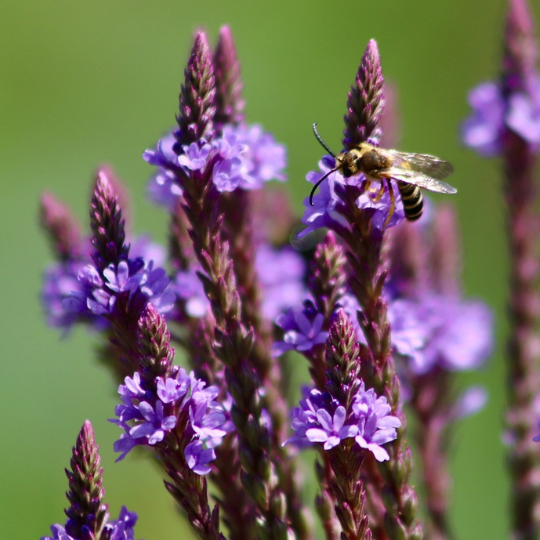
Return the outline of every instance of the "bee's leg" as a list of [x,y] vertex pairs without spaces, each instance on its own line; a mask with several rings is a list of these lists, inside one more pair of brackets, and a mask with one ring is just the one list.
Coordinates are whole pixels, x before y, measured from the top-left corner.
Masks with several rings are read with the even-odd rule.
[[388,187],[388,190],[390,198],[390,202],[391,202],[387,217],[383,225],[383,230],[386,229],[386,228],[392,217],[395,211],[395,196],[392,184],[390,179],[386,179],[386,183]]
[[372,199],[373,202],[379,202],[384,194],[385,182],[384,180],[381,180],[381,184],[379,189],[375,196]]
[[369,192],[371,187],[371,182],[370,180],[366,178],[363,182],[361,187],[362,193]]

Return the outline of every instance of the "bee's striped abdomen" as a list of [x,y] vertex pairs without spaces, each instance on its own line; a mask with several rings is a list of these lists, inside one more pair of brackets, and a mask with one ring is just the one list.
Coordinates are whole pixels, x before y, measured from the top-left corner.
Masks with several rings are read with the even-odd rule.
[[421,217],[423,209],[423,199],[421,190],[418,186],[399,181],[397,182],[403,204],[405,216],[409,221],[415,221]]

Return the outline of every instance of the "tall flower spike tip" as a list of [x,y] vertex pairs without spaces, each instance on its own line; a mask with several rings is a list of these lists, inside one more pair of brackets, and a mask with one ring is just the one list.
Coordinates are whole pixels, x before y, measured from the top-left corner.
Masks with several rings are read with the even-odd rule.
[[71,505],[66,511],[67,519],[65,527],[59,524],[51,525],[52,536],[45,536],[40,540],[134,540],[134,527],[138,518],[136,514],[128,511],[126,507],[122,507],[118,519],[109,521],[108,505],[103,502],[104,496],[104,490],[102,486],[102,478],[103,470],[100,466],[100,457],[98,453],[98,447],[95,443],[93,430],[90,422],[86,421],[79,433],[70,464],[72,470],[65,470],[69,481],[69,489],[66,495]]
[[123,260],[127,260],[130,245],[125,245],[125,224],[119,204],[108,175],[109,170],[104,168],[98,171],[96,182],[91,203],[90,222],[92,233],[92,243],[94,250],[92,257],[97,268],[102,271],[110,264],[116,265]]
[[103,529],[108,519],[108,506],[103,502],[104,496],[104,490],[102,486],[102,478],[103,470],[100,466],[100,457],[98,453],[98,447],[95,442],[93,430],[90,421],[85,421],[76,442],[70,464],[71,470],[65,469],[69,482],[69,489],[66,494],[71,506],[65,511],[68,518],[65,529],[72,538],[100,538]]
[[198,32],[195,38],[190,58],[184,72],[184,83],[181,88],[179,99],[179,114],[177,118],[179,129],[174,134],[179,148],[174,149],[178,155],[182,146],[190,144],[204,138],[208,141],[212,139],[214,134],[213,120],[216,112],[215,101],[215,81],[213,65],[207,38],[203,32]]
[[66,261],[75,258],[79,255],[81,241],[79,224],[67,206],[58,201],[51,193],[44,193],[41,198],[40,211],[40,222],[50,238],[54,254],[60,261]]
[[534,22],[528,4],[526,0],[510,0],[506,23],[505,42],[505,55],[503,63],[503,72],[516,75],[506,82],[511,86],[510,91],[519,89],[528,91],[529,79],[535,74],[538,61],[538,47]]
[[345,124],[343,144],[344,149],[349,149],[369,139],[377,144],[382,134],[379,126],[384,107],[384,83],[377,44],[374,40],[370,40],[364,54],[354,83],[349,91],[347,103],[347,112],[344,117]]
[[232,34],[228,26],[221,27],[219,40],[215,50],[213,60],[214,64],[216,87],[216,114],[214,120],[216,125],[221,126],[224,124],[240,124],[244,119],[244,110],[245,102],[242,97],[243,85],[240,67]]

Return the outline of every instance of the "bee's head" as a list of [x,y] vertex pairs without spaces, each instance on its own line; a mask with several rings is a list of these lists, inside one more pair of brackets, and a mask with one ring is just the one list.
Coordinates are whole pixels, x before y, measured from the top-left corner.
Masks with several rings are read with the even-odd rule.
[[362,154],[360,150],[354,148],[346,152],[341,153],[336,159],[340,162],[339,169],[342,175],[346,178],[356,175],[361,169],[362,158]]

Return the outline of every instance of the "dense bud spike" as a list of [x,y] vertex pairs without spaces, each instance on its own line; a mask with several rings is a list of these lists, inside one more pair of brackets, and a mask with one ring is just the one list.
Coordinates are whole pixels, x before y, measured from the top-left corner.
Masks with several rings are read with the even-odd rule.
[[215,98],[216,106],[216,112],[214,120],[216,125],[231,124],[240,124],[244,119],[244,109],[245,103],[242,97],[243,85],[240,67],[232,34],[228,26],[221,27],[219,40],[215,50],[213,59],[216,85],[216,94]]
[[347,103],[347,112],[344,117],[345,124],[343,144],[344,149],[349,149],[369,139],[373,142],[378,142],[382,134],[381,128],[379,127],[384,107],[384,83],[377,44],[374,40],[370,40],[364,54],[354,83],[349,91]]
[[327,389],[347,410],[360,382],[361,363],[359,358],[360,350],[354,327],[346,313],[340,309],[337,313],[334,320],[329,329],[329,335],[326,346],[327,383]]
[[93,430],[90,422],[86,420],[80,432],[73,450],[73,454],[70,463],[71,470],[65,469],[69,482],[69,489],[66,495],[71,505],[65,512],[68,518],[65,529],[68,534],[74,538],[80,538],[99,539],[102,530],[108,519],[108,507],[104,502],[104,490],[102,486],[102,478],[103,470],[100,466],[100,457],[98,453],[98,447],[95,443]]
[[335,306],[344,293],[346,281],[345,266],[346,260],[341,246],[337,241],[333,232],[329,230],[323,242],[317,246],[311,266],[311,272],[309,280],[309,288],[313,296],[318,309],[328,321],[335,308]]
[[506,75],[505,84],[507,91],[528,90],[529,79],[535,74],[538,62],[538,44],[534,21],[527,0],[510,0],[506,23],[505,42],[505,54],[503,60],[503,71]]
[[42,226],[48,234],[55,255],[59,260],[64,261],[75,258],[79,255],[81,241],[79,224],[68,207],[59,201],[51,193],[44,193],[41,198],[40,211],[40,221]]
[[144,378],[149,381],[153,381],[157,376],[165,378],[171,375],[171,369],[175,355],[174,350],[170,345],[170,334],[164,316],[158,313],[152,304],[148,304],[144,310],[139,320],[138,325],[139,332],[138,337],[139,341],[140,363]]
[[179,112],[177,119],[179,129],[174,133],[177,143],[176,152],[180,153],[181,147],[198,141],[203,138],[208,141],[212,139],[214,134],[213,121],[216,109],[215,104],[215,82],[214,73],[210,51],[206,36],[203,32],[198,32],[195,38],[190,58],[184,72],[184,83],[181,88],[179,99]]
[[91,202],[90,221],[92,233],[92,244],[95,250],[92,257],[97,268],[101,271],[111,264],[116,265],[123,260],[127,260],[130,245],[125,245],[125,224],[117,198],[108,176],[108,169],[99,169]]

